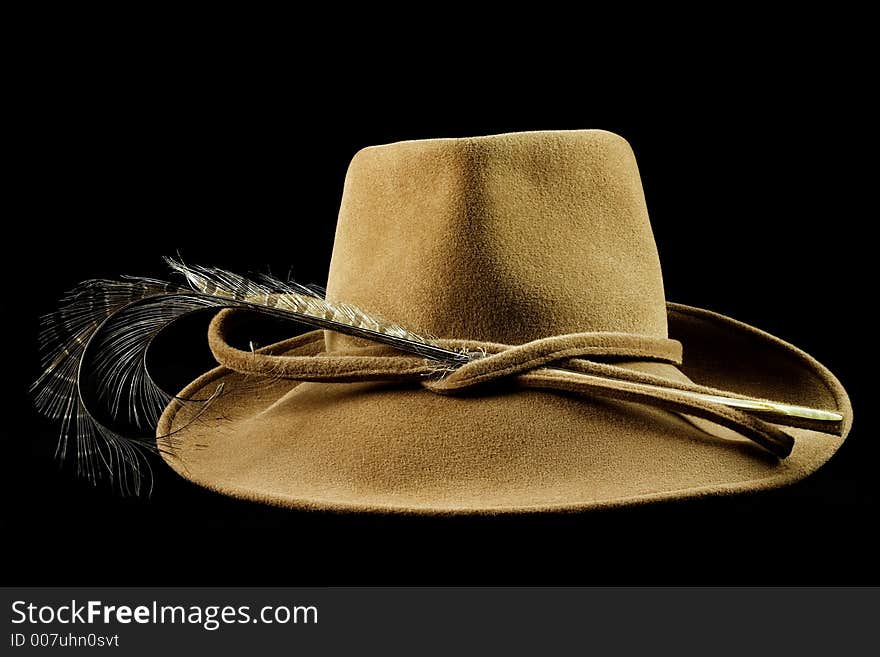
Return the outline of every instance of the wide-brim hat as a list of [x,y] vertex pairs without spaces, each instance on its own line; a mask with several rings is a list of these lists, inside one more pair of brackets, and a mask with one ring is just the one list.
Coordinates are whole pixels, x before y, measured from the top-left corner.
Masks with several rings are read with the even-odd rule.
[[636,162],[628,142],[606,131],[525,132],[487,137],[402,142],[364,149],[353,158],[345,181],[326,295],[435,338],[439,344],[486,353],[486,357],[451,372],[389,347],[329,331],[314,331],[257,351],[233,347],[230,332],[246,330],[252,316],[245,310],[222,310],[210,325],[209,342],[220,366],[189,384],[179,398],[213,400],[207,409],[173,400],[159,421],[158,436],[174,435],[175,449],[165,460],[185,478],[223,494],[293,508],[420,513],[494,513],[584,509],[770,488],[800,480],[828,461],[852,426],[852,410],[846,392],[833,375],[811,356],[772,335],[717,313],[667,301]]

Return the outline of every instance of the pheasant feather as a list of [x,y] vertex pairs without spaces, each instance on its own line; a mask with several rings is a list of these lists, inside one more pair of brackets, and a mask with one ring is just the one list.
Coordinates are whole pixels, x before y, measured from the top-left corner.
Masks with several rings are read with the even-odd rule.
[[[251,278],[220,269],[186,265],[178,260],[165,259],[171,270],[184,278],[186,286],[154,279],[92,280],[80,284],[61,299],[59,310],[42,317],[40,340],[43,372],[31,387],[38,411],[61,424],[57,455],[62,460],[73,454],[78,472],[93,482],[106,477],[127,494],[150,489],[153,481],[146,454],[154,451],[174,452],[174,436],[138,438],[112,427],[124,423],[143,430],[154,427],[163,409],[174,397],[155,383],[147,367],[147,354],[155,338],[171,323],[188,314],[207,308],[247,308],[269,315],[389,344],[425,357],[460,364],[469,361],[469,355],[437,347],[432,340],[348,304],[328,302],[318,289],[264,275]],[[207,405],[223,390],[219,389],[206,399],[181,401]]]

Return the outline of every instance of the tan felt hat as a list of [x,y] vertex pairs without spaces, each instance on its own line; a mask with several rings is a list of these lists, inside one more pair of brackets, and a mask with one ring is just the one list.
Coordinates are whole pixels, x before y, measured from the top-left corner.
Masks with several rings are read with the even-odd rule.
[[[634,156],[626,140],[605,131],[587,130],[519,133],[485,137],[404,142],[363,149],[353,159],[346,178],[329,275],[328,299],[348,302],[454,346],[483,351],[487,356],[445,375],[423,358],[338,333],[315,331],[253,353],[229,345],[229,330],[250,320],[247,310],[222,310],[212,322],[208,339],[220,366],[191,383],[179,396],[205,399],[222,387],[222,394],[204,410],[175,401],[165,409],[157,435],[174,432],[177,450],[165,460],[184,477],[220,493],[286,507],[412,513],[496,513],[585,509],[776,487],[803,478],[831,458],[850,429],[853,414],[846,392],[830,372],[806,353],[764,332],[714,312],[666,302],[658,257]],[[825,418],[786,416],[786,405],[822,409]],[[754,399],[771,401],[765,411],[754,408]],[[718,400],[745,400],[742,409]]]

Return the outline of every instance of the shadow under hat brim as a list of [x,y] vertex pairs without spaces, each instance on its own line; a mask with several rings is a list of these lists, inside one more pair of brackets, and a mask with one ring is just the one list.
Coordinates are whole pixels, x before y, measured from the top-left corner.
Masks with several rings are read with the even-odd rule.
[[256,381],[221,366],[207,373],[181,391],[180,398],[206,398],[222,383],[224,392],[199,416],[199,405],[173,401],[161,417],[156,434],[175,432],[175,450],[163,458],[182,476],[209,489],[232,496],[290,508],[439,514],[529,512],[621,506],[660,500],[768,489],[802,479],[827,461],[841,445],[852,423],[852,410],[845,390],[828,370],[802,351],[760,330],[715,313],[676,304],[668,304],[669,334],[685,346],[682,368],[660,363],[636,362],[628,366],[675,380],[685,380],[762,398],[832,410],[843,414],[843,436],[801,429],[787,429],[797,439],[791,456],[781,461],[719,425],[646,406],[543,391],[519,390],[455,397],[441,396],[407,383],[301,383],[288,380]]

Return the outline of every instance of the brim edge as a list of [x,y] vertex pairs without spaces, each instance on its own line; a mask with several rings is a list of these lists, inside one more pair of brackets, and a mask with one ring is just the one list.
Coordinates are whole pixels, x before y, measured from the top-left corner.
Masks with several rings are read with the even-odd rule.
[[[212,492],[295,511],[308,511],[338,513],[368,513],[385,515],[442,516],[494,516],[520,514],[567,513],[641,506],[655,503],[715,496],[729,496],[772,490],[803,480],[815,472],[831,458],[840,445],[825,460],[810,468],[790,467],[783,470],[780,475],[729,483],[669,490],[586,503],[472,507],[417,507],[370,504],[354,504],[331,501],[262,496],[252,489],[226,485],[221,487],[193,475],[171,454],[162,451],[162,459],[183,478]],[[719,313],[697,307],[667,302],[668,312],[677,312],[712,320],[759,337],[807,365],[834,398],[844,418],[840,440],[841,445],[851,429],[853,414],[850,399],[839,380],[819,361],[793,345],[765,331]],[[177,395],[181,398],[193,397],[211,383],[233,371],[220,365],[196,378]],[[176,415],[184,404],[176,398],[164,410],[157,425],[157,436],[169,433]],[[262,350],[278,350],[287,342],[298,339],[292,338],[266,347]]]

